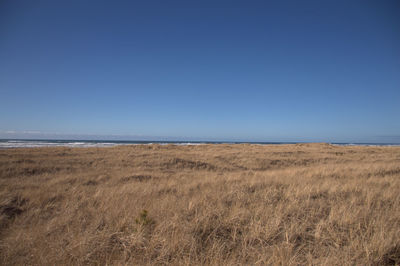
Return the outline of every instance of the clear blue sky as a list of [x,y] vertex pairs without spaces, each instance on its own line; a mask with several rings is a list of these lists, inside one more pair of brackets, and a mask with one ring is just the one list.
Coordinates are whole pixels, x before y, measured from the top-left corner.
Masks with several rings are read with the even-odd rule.
[[33,130],[44,133],[161,136],[175,137],[277,141],[345,141],[400,142],[400,0],[355,1],[76,1],[23,1],[13,0],[0,2],[0,137]]

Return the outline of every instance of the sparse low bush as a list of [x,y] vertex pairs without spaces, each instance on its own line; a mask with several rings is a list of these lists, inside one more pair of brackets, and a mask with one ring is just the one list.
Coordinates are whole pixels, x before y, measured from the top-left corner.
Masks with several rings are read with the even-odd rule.
[[150,218],[148,216],[148,211],[146,210],[142,210],[140,213],[139,217],[135,219],[135,222],[136,224],[144,226],[153,224],[155,222]]

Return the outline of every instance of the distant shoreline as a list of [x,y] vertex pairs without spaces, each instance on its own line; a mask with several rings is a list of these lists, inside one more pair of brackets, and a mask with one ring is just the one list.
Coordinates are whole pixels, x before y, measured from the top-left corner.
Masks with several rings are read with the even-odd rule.
[[[83,148],[92,147],[110,147],[124,145],[145,145],[156,144],[165,145],[169,144],[180,145],[191,145],[214,144],[246,144],[269,145],[301,144],[305,144],[322,143],[320,142],[269,142],[235,141],[177,141],[155,140],[83,140],[76,139],[0,139],[0,149],[9,148],[29,148],[52,147],[85,147]],[[350,143],[330,142],[321,142],[327,144],[343,146],[400,146],[399,143]]]

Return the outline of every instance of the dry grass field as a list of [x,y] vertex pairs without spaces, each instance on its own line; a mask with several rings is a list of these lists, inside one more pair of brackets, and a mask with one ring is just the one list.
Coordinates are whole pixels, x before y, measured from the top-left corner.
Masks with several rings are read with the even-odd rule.
[[169,145],[132,145],[107,148],[64,148],[6,149],[0,151],[0,261],[1,265],[109,264],[150,265],[159,264],[188,265],[266,265],[400,265],[400,147],[336,146],[325,144],[261,145],[240,144],[232,145],[218,144],[189,146]]

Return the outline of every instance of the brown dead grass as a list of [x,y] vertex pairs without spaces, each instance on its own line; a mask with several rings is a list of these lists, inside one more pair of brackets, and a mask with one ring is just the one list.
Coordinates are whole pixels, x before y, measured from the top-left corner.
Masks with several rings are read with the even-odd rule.
[[108,148],[48,148],[0,150],[0,263],[4,265],[107,264],[167,264],[182,265],[205,264],[210,265],[245,264],[297,265],[302,264],[343,265],[400,265],[400,147],[380,147],[334,146],[326,144],[269,145],[265,146],[244,144],[191,146],[164,145],[139,145]]

